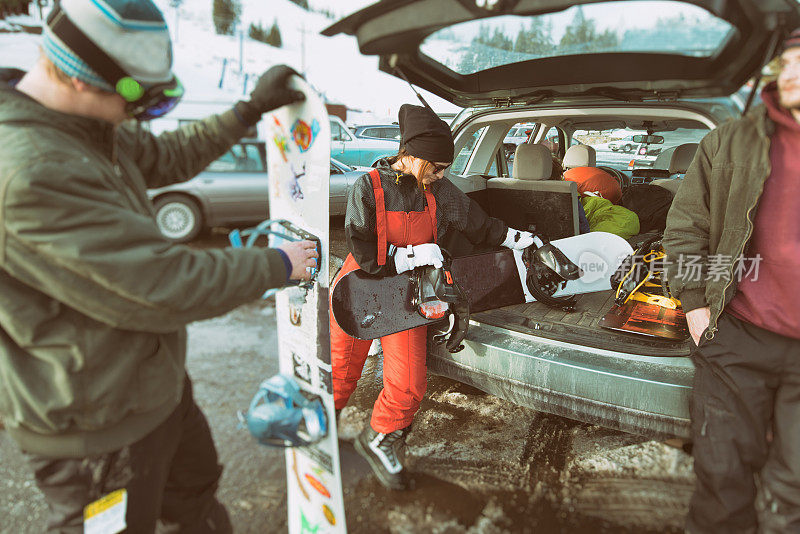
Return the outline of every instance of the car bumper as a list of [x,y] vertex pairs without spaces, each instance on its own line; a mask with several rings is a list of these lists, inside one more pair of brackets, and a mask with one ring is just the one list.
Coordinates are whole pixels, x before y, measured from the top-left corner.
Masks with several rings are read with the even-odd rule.
[[428,368],[431,372],[466,383],[519,405],[589,423],[659,439],[674,437],[689,438],[689,400],[694,369],[688,357],[650,357],[604,350],[551,340],[471,321],[463,351],[451,355],[442,345],[429,344]]

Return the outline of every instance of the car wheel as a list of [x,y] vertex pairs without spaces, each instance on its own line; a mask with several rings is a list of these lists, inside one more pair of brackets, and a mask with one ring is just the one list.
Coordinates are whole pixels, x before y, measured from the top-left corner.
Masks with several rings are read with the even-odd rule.
[[625,144],[623,149],[626,153],[631,151],[633,147],[629,144]]
[[156,200],[155,204],[156,220],[159,229],[163,235],[172,241],[180,243],[185,243],[197,237],[202,229],[202,216],[198,205],[189,197],[181,195],[167,195]]

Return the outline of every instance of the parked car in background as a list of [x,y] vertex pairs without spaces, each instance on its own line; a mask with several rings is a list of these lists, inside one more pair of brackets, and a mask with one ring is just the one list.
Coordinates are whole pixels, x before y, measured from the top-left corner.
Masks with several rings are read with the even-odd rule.
[[341,121],[339,117],[330,115],[331,135],[331,157],[351,167],[375,167],[381,159],[397,154],[399,147],[399,140],[367,137],[357,137],[353,131]]
[[[683,173],[691,158],[676,156],[688,152],[711,130],[740,114],[742,110],[712,99],[733,93],[762,66],[775,37],[800,25],[800,4],[795,0],[665,0],[659,3],[659,23],[622,17],[628,9],[652,9],[647,1],[566,0],[503,2],[465,2],[461,0],[388,0],[365,7],[323,31],[324,35],[356,35],[361,52],[379,56],[379,68],[390,74],[402,77],[464,109],[452,123],[456,157],[446,176],[491,215],[507,220],[531,221],[544,206],[555,205],[541,227],[560,221],[556,238],[577,234],[578,195],[573,183],[507,179],[512,176],[504,141],[511,128],[520,123],[534,124],[529,141],[564,150],[579,135],[582,143],[597,148],[596,165],[616,177],[624,189],[637,177],[646,185],[658,174],[671,186],[680,186],[670,175]],[[554,309],[537,302],[472,313],[462,351],[452,353],[429,338],[428,371],[458,380],[515,403],[584,422],[658,438],[689,435],[689,400],[694,370],[690,356],[691,340],[671,340],[600,328],[600,321],[612,307],[614,291],[580,294],[573,310]],[[628,169],[629,156],[609,150],[607,141],[615,130],[642,131],[664,137],[664,144],[640,142],[648,150],[677,148],[668,169]],[[549,27],[554,35],[563,35],[577,18],[591,25],[600,22],[612,39],[598,40],[593,32],[544,43],[529,52],[513,47],[527,28]],[[463,247],[459,254],[470,254],[469,242],[445,235],[442,242]],[[499,35],[488,44],[481,35]]]
[[399,126],[398,124],[391,124],[389,125],[364,125],[354,126],[352,129],[355,136],[360,138],[375,139],[384,139],[396,141],[401,141],[401,136]]
[[533,124],[526,124],[522,125],[516,125],[509,130],[503,140],[503,144],[512,144],[516,146],[527,141],[533,130]]
[[632,152],[637,145],[633,140],[633,135],[629,135],[624,137],[616,139],[611,140],[608,144],[609,149],[615,152],[620,151],[627,153]]
[[[204,230],[217,226],[231,227],[255,224],[268,218],[268,180],[265,142],[255,139],[243,139],[200,174],[188,181],[147,191],[155,209],[157,224],[162,233],[172,241],[181,243],[191,241]],[[363,172],[354,170],[340,162],[332,159],[330,170],[330,205],[331,215],[343,215],[346,207],[348,189]]]
[[332,158],[330,172],[330,216],[343,216],[346,212],[348,193],[353,184],[358,178],[364,174],[364,170],[356,170],[348,166],[337,160]]

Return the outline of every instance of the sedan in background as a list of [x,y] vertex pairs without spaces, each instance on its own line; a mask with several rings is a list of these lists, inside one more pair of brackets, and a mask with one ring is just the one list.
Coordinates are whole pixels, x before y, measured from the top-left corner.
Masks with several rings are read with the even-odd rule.
[[400,141],[401,137],[399,125],[397,124],[389,124],[387,125],[363,125],[351,127],[355,136],[361,138],[386,139],[396,141]]
[[[154,205],[158,227],[165,236],[175,242],[182,243],[194,240],[203,230],[218,226],[234,226],[255,224],[268,218],[268,180],[265,143],[251,138],[239,142],[221,157],[208,166],[206,170],[190,180],[147,191]],[[338,161],[332,159],[330,163],[330,203],[331,215],[343,215],[346,209],[347,193],[350,186],[363,172],[354,170]]]

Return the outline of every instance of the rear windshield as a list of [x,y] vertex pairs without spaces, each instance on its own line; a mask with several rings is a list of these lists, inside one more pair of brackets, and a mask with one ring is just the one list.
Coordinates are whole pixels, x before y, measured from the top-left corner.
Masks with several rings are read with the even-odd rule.
[[[613,167],[620,170],[643,167],[668,169],[672,151],[676,146],[689,143],[699,143],[709,133],[708,129],[678,128],[674,130],[654,132],[652,137],[646,137],[648,132],[641,130],[620,129],[612,130],[576,130],[572,136],[573,145],[577,143],[588,145],[594,148],[596,153],[596,165]],[[662,141],[653,143],[636,143],[633,138],[646,141],[652,139]]]
[[574,6],[560,12],[534,16],[502,16],[465,22],[437,31],[426,38],[420,45],[421,52],[460,74],[470,74],[494,67],[541,58],[593,53],[626,52],[665,53],[697,57],[711,57],[720,50],[735,31],[734,27],[700,7],[677,1],[628,1],[624,2],[603,2],[581,6]]

